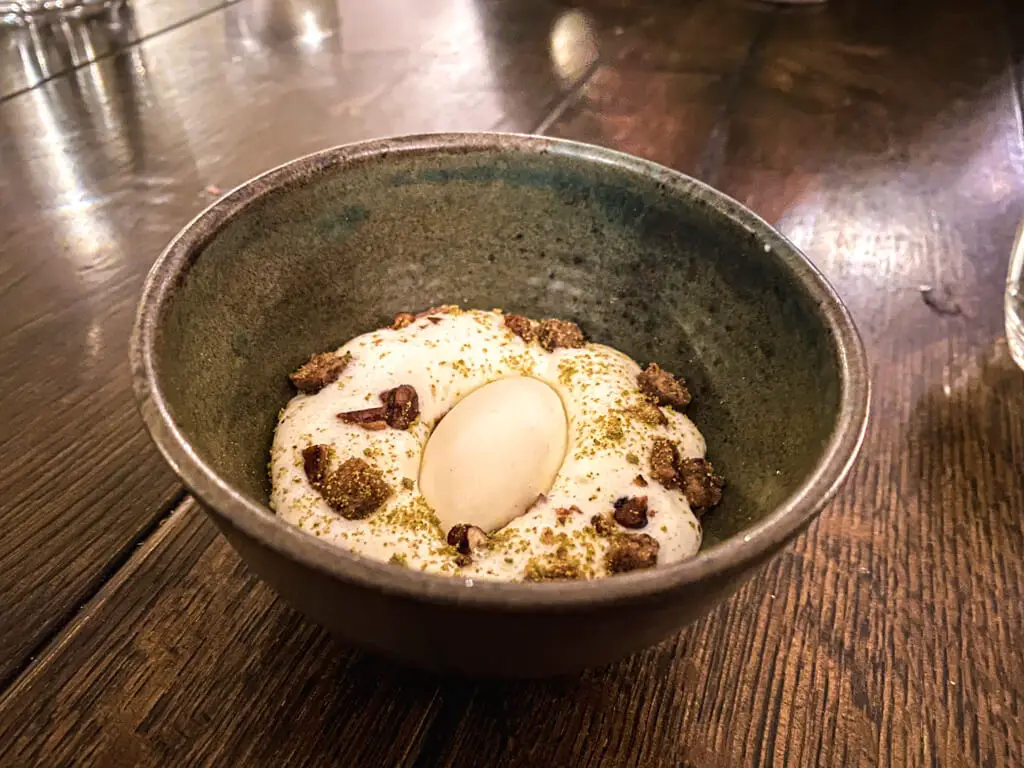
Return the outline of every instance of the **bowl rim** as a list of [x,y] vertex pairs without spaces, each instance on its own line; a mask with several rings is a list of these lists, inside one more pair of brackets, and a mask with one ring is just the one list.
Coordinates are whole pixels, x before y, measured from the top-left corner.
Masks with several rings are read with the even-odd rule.
[[[870,407],[870,385],[866,352],[851,314],[827,280],[811,261],[775,228],[733,198],[682,172],[615,150],[581,142],[527,134],[494,132],[449,132],[392,136],[331,147],[293,159],[245,181],[200,212],[174,236],[151,267],[142,290],[131,337],[130,358],[134,391],[139,412],[160,453],[209,513],[287,558],[345,582],[398,597],[486,609],[552,610],[585,609],[627,601],[654,599],[702,581],[727,578],[762,562],[804,530],[837,492],[857,458],[866,433]],[[364,557],[327,543],[282,520],[267,507],[235,489],[198,455],[171,415],[155,365],[155,344],[163,311],[180,280],[210,240],[229,221],[265,195],[345,165],[394,154],[467,153],[490,151],[558,155],[613,166],[657,181],[673,194],[698,199],[750,232],[788,268],[817,305],[832,336],[840,372],[840,405],[837,423],[812,472],[786,499],[759,521],[681,563],[593,580],[535,583],[490,581],[413,571]]]

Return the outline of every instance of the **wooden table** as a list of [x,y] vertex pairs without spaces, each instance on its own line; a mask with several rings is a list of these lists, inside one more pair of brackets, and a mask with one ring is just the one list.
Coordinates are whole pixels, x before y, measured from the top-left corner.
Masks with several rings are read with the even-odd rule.
[[[1024,6],[1010,0],[841,0],[799,10],[736,0],[583,0],[575,11],[557,0],[207,0],[140,0],[115,24],[22,37],[0,33],[0,638],[0,763],[4,766],[436,766],[1024,765],[1024,376],[1010,361],[1002,331],[1001,294],[1009,250],[1024,200],[1020,75]],[[575,677],[528,683],[475,683],[429,677],[350,650],[292,612],[250,574],[186,495],[144,435],[130,396],[126,341],[143,276],[165,242],[215,195],[266,168],[321,147],[374,136],[448,129],[536,131],[609,145],[694,173],[755,209],[806,250],[852,308],[868,345],[874,376],[874,418],[861,459],[841,495],[812,528],[728,603],[671,641],[618,664]]]

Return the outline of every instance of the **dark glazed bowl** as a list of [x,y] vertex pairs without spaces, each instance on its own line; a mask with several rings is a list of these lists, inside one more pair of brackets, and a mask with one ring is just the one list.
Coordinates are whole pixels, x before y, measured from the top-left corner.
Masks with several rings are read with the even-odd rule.
[[[796,248],[743,206],[683,174],[607,149],[538,137],[497,134],[446,134],[387,139],[330,149],[276,168],[231,192],[192,221],[158,258],[145,285],[133,338],[132,365],[140,412],[159,449],[252,570],[302,613],[355,644],[420,667],[475,676],[540,676],[609,662],[662,640],[719,602],[809,524],[834,493],[855,459],[866,427],[869,389],[864,351],[849,314],[824,279]],[[680,564],[593,581],[531,584],[484,583],[425,574],[353,556],[283,522],[268,509],[268,453],[278,411],[292,395],[286,376],[309,356],[390,321],[396,313],[444,303],[576,320],[592,338],[686,376],[694,393],[692,416],[707,438],[709,455],[728,481],[724,502],[705,521],[706,542],[699,556]]]

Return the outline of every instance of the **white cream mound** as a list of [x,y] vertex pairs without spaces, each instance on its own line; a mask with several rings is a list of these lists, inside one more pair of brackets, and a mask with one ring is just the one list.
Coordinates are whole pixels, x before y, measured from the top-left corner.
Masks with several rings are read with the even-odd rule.
[[[354,338],[337,351],[352,356],[338,379],[314,394],[298,394],[283,408],[274,436],[270,466],[272,484],[271,505],[280,517],[312,535],[361,555],[428,572],[501,580],[545,578],[549,564],[569,565],[574,578],[607,576],[604,556],[616,534],[645,534],[658,541],[657,564],[675,563],[695,555],[701,544],[701,526],[680,489],[667,489],[649,477],[652,440],[661,437],[675,443],[682,459],[704,457],[705,441],[689,417],[663,406],[664,425],[637,416],[641,408],[652,409],[636,385],[640,367],[626,355],[598,343],[549,351],[510,332],[500,311],[451,310],[419,318],[403,329],[379,329]],[[330,446],[333,466],[358,457],[379,470],[392,491],[382,506],[364,519],[346,519],[328,505],[306,476],[302,452],[313,444]],[[419,398],[419,418],[407,429],[371,429],[339,419],[338,414],[380,406],[379,394],[402,385],[413,386]],[[640,530],[623,528],[610,517],[617,499],[647,496],[648,521]],[[488,533],[486,545],[463,557],[445,541],[449,528],[458,523],[477,525]],[[594,515],[611,521],[611,536],[595,531]]]

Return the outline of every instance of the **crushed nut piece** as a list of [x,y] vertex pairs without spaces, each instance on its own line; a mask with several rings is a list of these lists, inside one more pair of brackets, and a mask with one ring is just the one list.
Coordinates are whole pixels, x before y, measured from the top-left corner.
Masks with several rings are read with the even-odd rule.
[[341,355],[331,352],[313,355],[304,365],[288,376],[298,391],[312,395],[337,380],[352,359],[352,354],[347,352]]
[[614,502],[614,511],[613,516],[616,522],[624,527],[632,529],[639,529],[645,527],[648,522],[648,496],[640,497],[622,497]]
[[330,506],[347,519],[363,519],[377,510],[391,494],[391,489],[385,481],[381,471],[360,458],[350,458],[332,472],[328,471],[329,447],[322,445],[312,445],[303,450],[304,469],[311,484]]
[[540,536],[541,543],[549,546],[554,544],[555,540],[554,531],[549,527],[545,527]]
[[401,385],[395,388],[382,393],[380,397],[386,410],[386,423],[394,429],[407,429],[419,417],[419,401],[416,389],[409,385]]
[[343,422],[357,425],[367,430],[376,431],[384,429],[388,426],[387,419],[387,409],[382,406],[340,413],[336,414]]
[[691,396],[684,382],[669,372],[663,369],[656,363],[652,362],[637,378],[638,384],[642,392],[651,397],[660,405],[665,405],[681,411],[691,402]]
[[682,490],[694,512],[698,515],[720,502],[725,479],[715,473],[710,462],[703,458],[680,459],[677,447],[669,440],[662,438],[655,438],[651,453],[651,476],[666,488]]
[[651,472],[651,477],[666,488],[672,489],[680,487],[680,479],[678,469],[679,455],[676,445],[668,439],[659,437],[654,439],[650,456]]
[[315,489],[326,477],[329,470],[329,463],[331,451],[327,445],[311,445],[304,449],[302,453],[305,474]]
[[612,540],[605,555],[605,565],[609,573],[614,574],[653,567],[657,562],[658,553],[660,546],[657,540],[647,534],[617,534]]
[[479,527],[467,524],[456,524],[448,531],[446,539],[448,544],[456,548],[459,553],[465,555],[484,549],[488,546],[488,538],[486,532]]
[[575,514],[582,514],[582,511],[575,505],[568,508],[557,508],[555,511],[557,521],[559,525],[564,525],[567,519]]
[[648,483],[642,474],[638,474],[633,480],[633,484],[639,487],[647,487]]
[[523,578],[528,582],[536,582],[556,580],[569,580],[581,578],[583,574],[581,566],[577,560],[565,557],[556,556],[530,558],[525,566]]
[[649,426],[664,426],[668,424],[668,419],[659,407],[649,402],[643,402],[624,410],[627,414],[638,421]]
[[585,338],[579,326],[572,322],[555,319],[542,321],[537,332],[537,337],[542,347],[548,351],[552,351],[557,348],[579,348],[584,346]]
[[524,342],[529,343],[533,342],[536,338],[533,321],[523,316],[514,314],[504,315],[504,325],[513,333],[523,339]]
[[702,458],[683,459],[679,465],[680,485],[692,509],[698,516],[709,508],[715,506],[720,502],[724,485],[724,478],[714,473],[712,463]]
[[411,313],[403,312],[396,315],[391,327],[395,330],[400,330],[405,328],[415,322],[416,317]]
[[605,516],[596,514],[592,516],[590,521],[592,526],[599,536],[607,536],[614,532],[613,526],[610,520]]
[[415,389],[409,385],[402,385],[393,389],[381,393],[380,398],[384,405],[372,408],[356,410],[337,414],[338,418],[347,423],[356,424],[368,430],[375,431],[390,427],[398,429],[406,429],[419,417],[419,400]]

